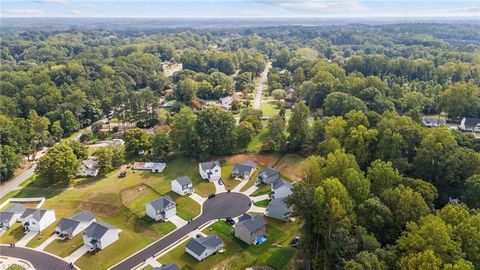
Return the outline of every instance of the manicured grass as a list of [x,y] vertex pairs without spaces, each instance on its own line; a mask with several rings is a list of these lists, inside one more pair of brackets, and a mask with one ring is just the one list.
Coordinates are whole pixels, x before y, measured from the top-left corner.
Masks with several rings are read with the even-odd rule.
[[83,246],[83,237],[81,233],[71,239],[67,240],[57,239],[55,240],[51,243],[44,249],[45,251],[56,255],[60,257],[65,257],[69,255],[82,246]]
[[[267,228],[267,241],[261,245],[255,246],[250,246],[235,237],[231,234],[233,228],[223,221],[218,221],[204,231],[205,235],[214,233],[224,240],[226,253],[222,254],[218,253],[209,257],[203,261],[199,262],[191,256],[185,252],[186,242],[159,259],[159,263],[176,263],[180,269],[208,269],[212,268],[219,269],[242,269],[254,265],[268,265],[277,269],[288,269],[289,261],[294,257],[296,250],[288,247],[288,243],[296,236],[300,227],[299,222],[291,222],[287,223],[279,222],[266,218],[268,223]],[[272,247],[273,243],[282,246],[279,248]]]
[[[269,101],[267,102],[262,102],[260,108],[262,111],[264,116],[273,116],[278,115],[280,111],[280,107],[276,104],[274,103],[277,103],[273,101]],[[285,114],[286,118],[287,117],[291,115],[291,109],[286,109]]]
[[0,238],[0,243],[5,244],[9,244],[17,242],[25,236],[25,233],[23,227],[21,223],[16,223],[13,225],[5,232],[3,234]]
[[236,164],[224,163],[226,164],[221,164],[222,168],[222,178],[224,182],[226,190],[227,189],[228,191],[228,189],[232,190],[235,187],[240,183],[240,181],[233,178],[231,174],[232,171],[235,165]]
[[268,121],[262,121],[263,126],[259,134],[256,135],[248,145],[247,148],[247,152],[252,153],[257,153],[261,151],[262,144],[268,137]]
[[255,206],[261,207],[265,207],[265,208],[267,207],[270,200],[266,199],[268,200],[264,200],[260,201],[254,203]]
[[48,239],[54,232],[55,231],[56,223],[58,222],[55,222],[49,226],[42,231],[29,241],[26,246],[29,247],[34,248],[38,246]]
[[270,185],[266,185],[260,184],[262,185],[259,185],[257,190],[250,195],[252,197],[260,196],[262,195],[269,194],[271,191],[271,187]]
[[252,176],[248,181],[247,184],[246,184],[242,187],[240,191],[242,192],[247,190],[257,182],[259,172],[263,170],[266,167],[257,163],[257,169]]
[[149,264],[140,269],[143,270],[152,270],[155,268]]
[[199,204],[195,201],[187,196],[180,196],[174,193],[175,192],[170,192],[170,194],[177,204],[177,215],[183,219],[185,220],[189,220],[194,218],[200,214],[201,208]]
[[19,265],[15,264],[11,264],[8,268],[5,269],[8,270],[25,270],[25,268]]

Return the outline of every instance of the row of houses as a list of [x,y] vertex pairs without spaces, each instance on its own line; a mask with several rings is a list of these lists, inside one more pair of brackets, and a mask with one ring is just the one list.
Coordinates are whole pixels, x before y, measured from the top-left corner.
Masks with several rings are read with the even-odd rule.
[[[55,234],[64,239],[70,239],[83,232],[83,239],[84,244],[94,250],[103,249],[118,240],[120,230],[107,223],[97,221],[95,214],[89,211],[83,211],[69,218],[62,218],[55,228]],[[10,228],[15,222],[21,222],[25,231],[41,232],[56,221],[55,211],[51,209],[35,208],[28,208],[21,204],[13,204],[4,211],[0,212],[0,227],[5,229]]]
[[[458,124],[458,129],[462,131],[469,132],[480,132],[480,118],[472,118],[464,117],[460,122],[459,126]],[[427,127],[438,127],[441,125],[445,125],[447,124],[446,119],[445,117],[427,116],[423,116],[422,119],[422,124]]]

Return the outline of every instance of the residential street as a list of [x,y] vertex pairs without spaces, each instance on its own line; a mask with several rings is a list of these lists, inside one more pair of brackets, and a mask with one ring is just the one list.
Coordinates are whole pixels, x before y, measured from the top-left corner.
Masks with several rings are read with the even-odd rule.
[[267,82],[267,78],[268,72],[271,67],[271,62],[268,62],[265,69],[262,74],[258,83],[256,87],[257,89],[255,98],[253,102],[253,108],[258,109],[260,109],[261,102],[263,94],[263,91],[265,87],[265,83]]
[[167,235],[151,245],[111,268],[111,269],[124,270],[132,269],[149,258],[167,248],[188,234],[209,221],[222,218],[231,217],[236,217],[245,213],[250,209],[250,198],[244,195],[244,194],[232,192],[233,193],[221,193],[216,195],[216,197],[206,200],[203,206],[203,213],[191,222]]
[[5,245],[0,245],[0,254],[3,256],[18,258],[25,260],[31,263],[35,269],[42,270],[63,270],[70,269],[69,264],[65,261],[59,258],[43,252],[34,250],[32,249],[17,247],[12,248]]

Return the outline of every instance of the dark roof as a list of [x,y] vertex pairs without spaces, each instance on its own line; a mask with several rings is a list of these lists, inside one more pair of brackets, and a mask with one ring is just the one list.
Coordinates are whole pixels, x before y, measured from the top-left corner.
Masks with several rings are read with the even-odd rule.
[[253,217],[245,213],[244,215],[243,213],[243,215],[239,217],[239,222],[247,219],[251,219],[249,218]]
[[116,229],[115,227],[107,223],[103,222],[92,222],[87,228],[84,232],[83,234],[88,237],[97,239],[102,237],[107,231],[114,229]]
[[71,235],[80,223],[79,221],[68,218],[62,218],[58,224],[57,227],[61,232],[66,232]]
[[265,169],[261,171],[259,175],[265,177],[273,177],[271,176],[279,175],[279,171],[275,169],[269,167],[265,168]]
[[289,182],[282,179],[279,179],[273,182],[272,183],[272,189],[277,189],[282,187],[285,186],[291,189],[292,185],[293,184]]
[[223,244],[223,240],[216,235],[214,234],[210,234],[212,235],[205,236],[201,236],[197,238],[193,238],[187,243],[186,248],[198,255],[200,255],[208,248],[217,248],[218,246]]
[[47,209],[35,208],[26,208],[22,215],[21,216],[22,219],[26,218],[31,215],[32,215],[33,218],[38,221],[39,220],[43,217],[48,210]]
[[220,166],[220,163],[217,161],[209,161],[211,162],[206,162],[200,163],[200,165],[203,171],[204,170],[210,170],[217,166]]
[[14,215],[14,213],[12,212],[0,212],[0,223],[9,223],[13,217]]
[[171,197],[167,195],[168,196],[163,196],[158,199],[151,202],[150,203],[155,210],[162,210],[166,208],[170,205],[173,204],[175,205],[175,203]]
[[156,267],[152,269],[154,270],[179,270],[179,268],[174,264],[165,264],[160,267]]
[[238,222],[235,226],[242,226],[246,228],[246,230],[250,232],[250,233],[254,232],[263,227],[267,224],[265,220],[262,216],[258,215],[256,216],[252,216],[251,218],[242,220]]
[[22,214],[25,210],[27,207],[22,204],[18,203],[16,203],[8,207],[5,211],[6,212],[10,212],[18,214]]
[[283,208],[288,211],[292,208],[290,207],[284,202],[284,198],[276,198],[278,199],[273,199],[269,202],[268,207],[268,208],[273,207],[279,206]]
[[480,118],[464,118],[465,120],[464,124],[466,128],[467,127],[474,127],[478,124],[480,124]]
[[192,183],[191,179],[187,176],[182,176],[178,178],[174,181],[176,181],[182,186],[188,185],[192,184]]
[[84,222],[88,222],[92,221],[96,217],[94,213],[90,211],[83,211],[73,216],[72,219],[77,221]]
[[236,165],[232,171],[237,172],[242,174],[243,173],[249,173],[254,169],[256,169],[257,165],[257,164],[251,161],[244,161]]

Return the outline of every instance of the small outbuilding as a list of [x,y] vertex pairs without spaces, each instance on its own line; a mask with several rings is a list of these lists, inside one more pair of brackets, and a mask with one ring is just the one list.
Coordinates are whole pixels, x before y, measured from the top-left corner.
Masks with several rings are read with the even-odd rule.
[[182,176],[172,181],[171,182],[171,190],[182,196],[189,194],[191,194],[194,192],[192,180],[187,176]]
[[199,261],[203,260],[209,256],[223,249],[224,245],[224,241],[215,234],[210,234],[212,235],[202,236],[200,235],[195,238],[193,238],[187,243],[186,248],[186,252],[193,256],[193,257]]
[[173,199],[169,196],[163,196],[158,199],[148,203],[145,205],[146,209],[146,214],[150,217],[156,221],[162,220],[166,220],[171,217],[175,215],[176,215],[176,204]]
[[163,172],[163,171],[166,167],[166,163],[152,162],[134,162],[132,169],[137,170],[148,170],[154,173],[157,172]]
[[120,230],[109,224],[104,222],[96,222],[91,223],[85,230],[83,234],[84,245],[85,245],[91,248],[91,250],[99,250],[103,249],[117,241],[119,238],[119,234]]

